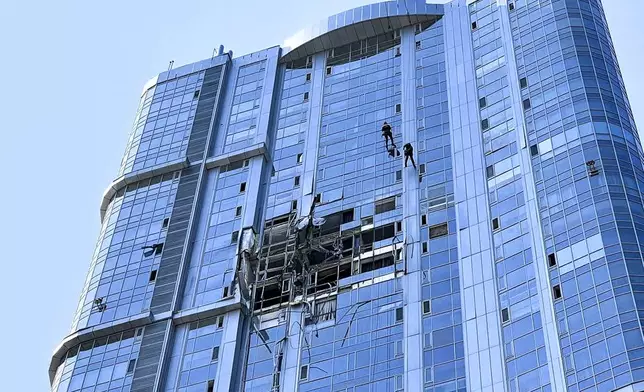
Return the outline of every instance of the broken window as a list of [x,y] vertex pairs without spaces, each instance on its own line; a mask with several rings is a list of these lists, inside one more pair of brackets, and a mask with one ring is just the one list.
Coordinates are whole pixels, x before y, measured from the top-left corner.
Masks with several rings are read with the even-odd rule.
[[342,216],[342,224],[352,222],[354,219],[354,209],[349,209],[351,210],[347,210],[343,211]]
[[382,257],[374,257],[368,258],[362,261],[360,265],[360,273],[363,273],[394,265],[395,262],[394,257],[389,254]]

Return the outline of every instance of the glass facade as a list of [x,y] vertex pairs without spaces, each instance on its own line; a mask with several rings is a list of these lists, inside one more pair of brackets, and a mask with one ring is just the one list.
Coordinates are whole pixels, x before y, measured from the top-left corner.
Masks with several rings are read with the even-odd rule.
[[157,246],[150,255],[144,247],[164,243],[178,185],[179,171],[130,184],[114,195],[104,219],[99,240],[73,324],[72,329],[77,330],[139,314],[149,309],[155,282],[155,276],[160,264],[162,248]]
[[535,272],[531,227],[526,211],[524,184],[518,142],[518,128],[514,113],[507,56],[504,48],[501,15],[496,1],[482,0],[470,4],[470,21],[477,26],[472,33],[475,69],[484,149],[490,215],[492,219],[492,238],[493,254],[496,265],[497,286],[502,317],[502,335],[507,377],[510,388],[516,390],[550,390],[550,380]]
[[141,100],[141,106],[136,117],[133,131],[128,142],[119,175],[125,174],[155,166],[185,157],[192,124],[196,112],[200,90],[204,77],[204,72],[184,76],[164,83],[159,83],[145,92]]
[[138,329],[110,335],[97,339],[87,341],[68,350],[58,369],[52,390],[56,391],[131,391],[133,371],[139,354],[143,329]]
[[[644,390],[644,245],[643,154],[600,0],[457,0],[444,4],[400,0],[373,4],[343,12],[287,40],[288,44],[233,58],[231,52],[161,73],[145,86],[122,164],[101,205],[102,227],[70,334],[55,351],[49,369],[52,392],[133,392],[298,391],[321,392],[583,391]],[[389,141],[381,130],[385,120],[392,127]]]

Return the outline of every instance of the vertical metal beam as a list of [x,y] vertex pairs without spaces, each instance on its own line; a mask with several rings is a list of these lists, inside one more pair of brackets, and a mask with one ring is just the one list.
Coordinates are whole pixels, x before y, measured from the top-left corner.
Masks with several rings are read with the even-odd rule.
[[[403,278],[404,318],[404,354],[405,390],[411,392],[423,390],[423,358],[421,300],[421,272],[420,249],[419,204],[419,172],[410,164],[407,168],[403,167],[403,211],[404,233],[405,237],[404,254],[406,273]],[[416,90],[416,59],[415,28],[413,26],[402,29],[401,36],[402,132],[403,138],[402,144],[409,143],[414,147],[415,160],[418,161]]]
[[284,392],[295,391],[298,389],[301,344],[303,337],[303,327],[302,306],[294,306],[287,309],[290,314],[287,318],[289,325],[289,332],[284,347],[284,358],[282,366],[282,372],[281,377],[280,390]]
[[238,363],[243,356],[240,347],[245,347],[240,342],[240,333],[247,333],[243,327],[243,315],[241,310],[237,310],[226,313],[225,318],[224,330],[220,345],[220,361],[217,369],[216,382],[214,390],[218,392],[230,392],[237,381],[236,378],[242,373],[238,370],[245,365]]
[[302,180],[302,193],[300,202],[298,203],[300,215],[308,213],[313,202],[314,196],[315,175],[317,168],[319,139],[322,119],[322,110],[326,64],[326,52],[322,52],[313,56],[312,85],[310,92],[310,98],[309,111],[307,116],[308,120],[308,128],[305,140],[304,156]]
[[468,391],[508,391],[503,354],[501,322],[495,275],[495,264],[493,254],[485,168],[482,137],[478,112],[478,96],[475,77],[469,16],[466,0],[456,0],[445,7],[445,35],[450,126],[458,235],[459,263],[467,387]]

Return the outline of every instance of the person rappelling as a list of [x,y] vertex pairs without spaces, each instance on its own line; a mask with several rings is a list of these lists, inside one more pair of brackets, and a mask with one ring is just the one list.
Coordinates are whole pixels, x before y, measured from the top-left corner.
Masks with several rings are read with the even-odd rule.
[[412,143],[407,143],[403,146],[404,160],[405,167],[407,167],[408,160],[411,159],[411,163],[416,170],[416,165],[413,156],[413,148],[411,144]]
[[386,148],[389,152],[389,140],[391,140],[391,143],[394,149],[396,148],[393,137],[392,130],[391,126],[385,121],[383,124],[381,131],[382,131],[382,136],[385,138]]

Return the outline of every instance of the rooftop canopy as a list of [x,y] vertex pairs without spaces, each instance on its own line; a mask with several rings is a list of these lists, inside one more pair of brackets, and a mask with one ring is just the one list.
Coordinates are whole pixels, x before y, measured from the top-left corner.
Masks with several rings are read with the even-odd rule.
[[437,16],[443,15],[443,4],[428,4],[422,0],[396,0],[368,5],[349,10],[333,16],[295,34],[284,42],[284,54],[280,61],[285,62],[295,61],[320,52],[395,30],[421,23],[435,20]]

